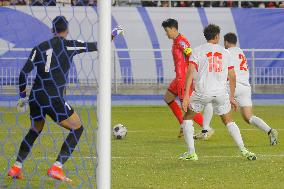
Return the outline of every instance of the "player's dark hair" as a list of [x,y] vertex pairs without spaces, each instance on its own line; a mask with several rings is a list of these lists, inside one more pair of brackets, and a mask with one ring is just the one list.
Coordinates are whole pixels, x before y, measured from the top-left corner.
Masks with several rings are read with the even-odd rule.
[[170,18],[162,22],[162,27],[165,28],[169,27],[170,28],[174,28],[178,29],[178,21],[174,19]]
[[52,32],[55,33],[60,33],[66,31],[68,28],[68,24],[69,24],[67,20],[64,16],[58,16],[54,18],[52,22]]
[[237,44],[237,37],[235,33],[229,32],[231,33],[226,33],[228,34],[224,35],[224,41],[226,41],[230,43],[231,44]]
[[207,41],[214,39],[219,33],[220,35],[220,27],[214,24],[209,24],[206,28],[205,26],[203,33],[204,33],[204,37],[205,37]]

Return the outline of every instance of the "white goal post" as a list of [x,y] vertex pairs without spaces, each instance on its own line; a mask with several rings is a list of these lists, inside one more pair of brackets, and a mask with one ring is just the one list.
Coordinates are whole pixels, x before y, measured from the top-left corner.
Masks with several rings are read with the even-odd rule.
[[99,84],[97,106],[98,129],[97,136],[97,160],[96,177],[96,181],[97,189],[110,189],[111,185],[111,0],[98,0],[98,6],[99,22],[98,29],[99,33],[98,40],[99,66],[99,78],[98,76]]

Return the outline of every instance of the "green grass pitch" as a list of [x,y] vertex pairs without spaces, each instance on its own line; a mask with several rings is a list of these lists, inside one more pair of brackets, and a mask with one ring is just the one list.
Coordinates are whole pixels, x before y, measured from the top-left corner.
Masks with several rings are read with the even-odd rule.
[[[284,189],[284,137],[283,118],[284,106],[257,106],[254,110],[255,114],[263,119],[274,128],[278,129],[280,142],[277,146],[270,146],[267,135],[244,122],[238,113],[234,113],[234,119],[241,129],[242,136],[247,147],[258,155],[258,161],[249,161],[240,156],[239,152],[233,141],[217,116],[213,118],[212,125],[216,130],[215,135],[208,141],[196,141],[196,150],[199,157],[198,162],[181,161],[177,159],[180,154],[186,151],[186,146],[183,139],[177,139],[178,129],[178,124],[169,109],[165,106],[124,106],[112,108],[112,124],[122,123],[128,128],[128,134],[125,140],[112,140],[112,189],[142,189],[146,188],[159,189],[224,188],[231,188]],[[76,109],[80,114],[85,127],[85,132],[72,158],[63,166],[66,172],[73,181],[71,185],[53,180],[46,176],[46,171],[55,160],[67,131],[49,121],[44,129],[41,137],[35,143],[32,153],[27,159],[24,165],[25,180],[15,181],[7,177],[7,169],[15,160],[15,156],[22,138],[29,128],[29,122],[27,114],[18,115],[14,109],[0,108],[0,188],[90,188],[95,186],[95,152],[96,142],[95,131],[96,125],[95,114],[92,108],[77,107]],[[197,125],[195,131],[201,130]]]

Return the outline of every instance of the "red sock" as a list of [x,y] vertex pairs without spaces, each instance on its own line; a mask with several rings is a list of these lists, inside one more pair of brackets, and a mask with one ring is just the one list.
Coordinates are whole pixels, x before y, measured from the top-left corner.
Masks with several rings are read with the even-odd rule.
[[176,101],[172,101],[172,102],[168,104],[175,116],[178,120],[181,125],[183,121],[183,115],[182,111],[180,107]]
[[194,117],[193,119],[196,123],[202,127],[203,125],[203,115],[201,113],[197,113]]

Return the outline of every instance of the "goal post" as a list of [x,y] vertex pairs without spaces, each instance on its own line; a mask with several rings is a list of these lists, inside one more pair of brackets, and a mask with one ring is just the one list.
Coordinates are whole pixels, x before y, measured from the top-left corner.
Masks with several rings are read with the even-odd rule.
[[98,40],[99,64],[99,85],[97,104],[98,123],[97,142],[97,160],[96,179],[97,189],[110,189],[111,185],[111,0],[99,0],[98,3],[99,25],[98,26],[99,35]]

